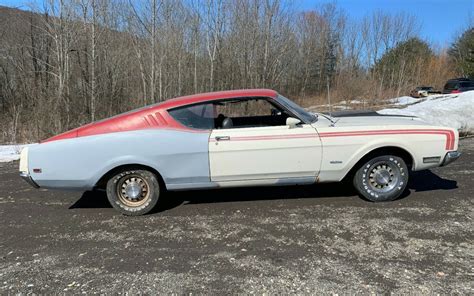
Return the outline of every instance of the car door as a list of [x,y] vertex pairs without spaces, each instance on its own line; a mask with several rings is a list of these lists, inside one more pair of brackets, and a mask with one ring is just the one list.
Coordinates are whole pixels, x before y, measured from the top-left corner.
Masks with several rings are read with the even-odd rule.
[[[225,118],[230,118],[240,124],[229,127],[217,125],[211,132],[209,140],[209,152],[211,181],[215,182],[295,178],[308,177],[316,177],[319,172],[321,160],[321,142],[315,129],[310,124],[286,125],[284,119],[288,116],[274,120],[266,115],[278,113],[281,117],[284,110],[277,110],[270,104],[268,110],[261,106],[240,106],[237,111],[231,110],[224,114],[217,110],[219,116],[224,115]],[[247,127],[246,122],[252,123]],[[265,99],[266,104],[270,102]],[[262,105],[262,100],[258,104]]]

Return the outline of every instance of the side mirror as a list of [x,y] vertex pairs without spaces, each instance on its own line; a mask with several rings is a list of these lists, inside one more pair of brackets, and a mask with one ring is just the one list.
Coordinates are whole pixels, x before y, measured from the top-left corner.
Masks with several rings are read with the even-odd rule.
[[298,119],[292,117],[288,117],[286,120],[286,126],[287,124],[290,128],[294,128],[298,125],[301,124],[301,121]]

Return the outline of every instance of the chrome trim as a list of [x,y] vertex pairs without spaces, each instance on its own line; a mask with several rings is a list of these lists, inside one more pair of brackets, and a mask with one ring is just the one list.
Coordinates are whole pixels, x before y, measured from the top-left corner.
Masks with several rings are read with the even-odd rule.
[[22,149],[20,154],[19,171],[29,173],[28,164],[28,153],[29,149],[28,146]]
[[457,151],[449,151],[444,158],[443,162],[442,162],[441,166],[445,166],[453,162],[458,159],[461,155],[461,153]]
[[217,141],[228,141],[230,140],[230,136],[216,136],[215,139]]
[[434,163],[439,164],[441,159],[441,156],[435,156],[431,157],[424,157],[423,159],[423,163]]
[[20,177],[24,180],[29,184],[35,188],[40,188],[38,184],[35,183],[29,174],[30,173],[24,172],[20,172]]

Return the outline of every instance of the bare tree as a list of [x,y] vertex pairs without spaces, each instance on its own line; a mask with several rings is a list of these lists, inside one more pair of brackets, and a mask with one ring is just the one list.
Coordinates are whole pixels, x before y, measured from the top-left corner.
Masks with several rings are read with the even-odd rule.
[[351,19],[335,3],[323,4],[301,12],[292,0],[45,0],[40,7],[33,7],[31,12],[0,8],[0,124],[2,128],[0,141],[35,141],[68,129],[138,107],[182,95],[212,90],[267,87],[275,89],[305,105],[330,97],[332,101],[362,99],[369,104],[375,103],[377,98],[404,93],[407,89],[418,83],[439,85],[448,77],[456,74],[452,67],[444,49],[436,49],[427,57],[422,54],[413,60],[399,59],[395,68],[381,62],[382,57],[404,42],[419,35],[419,24],[413,16],[406,14],[395,14],[378,11],[368,15],[361,20]]

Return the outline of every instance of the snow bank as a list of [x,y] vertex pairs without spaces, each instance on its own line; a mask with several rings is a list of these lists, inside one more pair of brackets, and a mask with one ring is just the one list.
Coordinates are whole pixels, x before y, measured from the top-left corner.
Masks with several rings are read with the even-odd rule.
[[334,103],[330,108],[329,104],[314,105],[306,108],[308,110],[314,112],[328,112],[331,108],[333,111],[337,111],[350,110],[354,109],[354,105],[358,105],[363,104],[363,102],[359,100],[352,100],[348,101],[345,100]]
[[391,99],[386,102],[388,102],[393,105],[401,106],[410,105],[419,102],[423,100],[422,98],[415,98],[408,96],[402,96],[402,97]]
[[24,145],[0,145],[0,162],[7,162],[17,160],[20,158],[20,153],[23,148],[27,146],[33,145],[35,144],[26,144]]
[[[385,109],[378,111],[378,113],[385,114],[405,115],[416,116],[429,123],[434,125],[438,125],[456,128],[464,132],[474,133],[474,91],[471,91],[458,94],[438,95],[429,96],[424,99],[411,99],[420,101],[418,103],[400,104],[398,105],[408,105],[404,108],[400,109]],[[393,102],[400,103],[404,101],[406,97],[399,98],[393,99]]]

